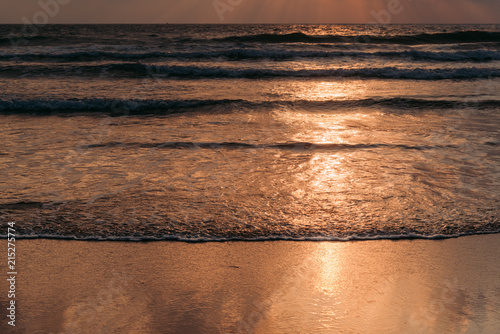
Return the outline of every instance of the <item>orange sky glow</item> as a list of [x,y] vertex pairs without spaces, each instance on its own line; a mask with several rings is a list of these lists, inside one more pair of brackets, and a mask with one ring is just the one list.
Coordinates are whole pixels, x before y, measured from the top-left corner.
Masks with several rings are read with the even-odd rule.
[[28,21],[38,23],[217,23],[500,23],[500,1],[496,0],[139,0],[45,0],[33,1],[5,0],[0,3],[0,23],[24,23]]

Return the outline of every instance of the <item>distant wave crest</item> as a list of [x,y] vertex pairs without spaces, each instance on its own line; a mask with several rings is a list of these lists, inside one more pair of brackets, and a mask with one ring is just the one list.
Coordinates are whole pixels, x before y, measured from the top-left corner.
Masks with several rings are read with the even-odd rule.
[[0,53],[0,60],[23,61],[56,60],[65,62],[80,61],[115,60],[175,59],[203,59],[224,58],[228,60],[255,60],[268,59],[281,61],[302,58],[326,58],[349,57],[368,59],[374,58],[389,59],[408,59],[414,61],[457,62],[484,62],[500,60],[500,52],[496,51],[480,50],[452,52],[437,52],[410,50],[400,51],[367,52],[349,51],[316,51],[294,50],[266,50],[238,48],[220,51],[192,52],[162,52],[158,51],[144,52],[123,52],[101,51],[84,51],[56,53]]
[[32,65],[2,65],[0,69],[4,76],[18,76],[33,77],[49,75],[54,76],[70,77],[74,76],[125,77],[137,78],[148,77],[190,79],[207,78],[235,78],[258,79],[296,77],[300,78],[311,77],[349,77],[408,80],[435,80],[456,79],[467,80],[493,78],[500,77],[500,68],[480,68],[472,67],[450,68],[417,68],[409,69],[393,67],[369,68],[359,68],[349,69],[345,68],[325,69],[304,69],[292,70],[257,68],[233,68],[188,66],[149,65],[137,62],[138,63],[118,63],[98,65],[68,66]]
[[422,110],[438,110],[471,108],[476,110],[500,108],[500,100],[461,101],[457,100],[434,100],[403,98],[390,98],[376,99],[372,98],[353,100],[331,100],[321,101],[299,100],[255,101],[225,99],[219,100],[145,100],[133,99],[129,100],[115,99],[78,99],[56,100],[42,99],[20,100],[13,99],[9,100],[0,100],[0,113],[7,114],[40,114],[57,113],[68,114],[82,112],[99,112],[114,115],[145,115],[149,114],[158,115],[199,110],[210,110],[215,107],[226,107],[233,109],[270,110],[274,108],[283,108],[307,110],[315,110],[319,109],[323,111],[356,108],[374,108],[381,107],[411,112]]
[[297,32],[286,34],[262,34],[235,36],[231,36],[214,40],[226,42],[249,42],[272,43],[363,43],[386,44],[405,44],[409,45],[426,44],[472,43],[483,42],[498,42],[500,39],[500,32],[474,31],[457,31],[459,32],[427,33],[412,35],[382,36],[378,35],[343,36],[339,35],[309,35],[301,32]]

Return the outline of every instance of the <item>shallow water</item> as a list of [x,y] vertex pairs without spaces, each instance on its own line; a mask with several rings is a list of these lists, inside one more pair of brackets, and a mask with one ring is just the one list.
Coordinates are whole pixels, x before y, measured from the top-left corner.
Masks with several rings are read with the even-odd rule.
[[[24,45],[14,47],[5,43],[0,46],[0,105],[1,139],[0,212],[3,220],[16,221],[21,236],[134,240],[157,239],[203,240],[278,239],[345,240],[351,239],[437,237],[500,231],[499,212],[500,159],[499,124],[500,96],[498,26],[447,26],[448,33],[442,33],[442,26],[391,26],[382,31],[366,26],[279,26],[51,26]],[[16,26],[0,26],[5,32],[16,31]],[[62,31],[74,37],[64,39]]]

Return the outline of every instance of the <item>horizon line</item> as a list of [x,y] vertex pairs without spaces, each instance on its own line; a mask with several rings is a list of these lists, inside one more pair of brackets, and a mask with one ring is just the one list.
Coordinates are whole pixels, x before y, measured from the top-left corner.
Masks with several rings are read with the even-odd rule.
[[[393,25],[500,25],[500,21],[499,23],[375,23],[377,22],[369,23],[316,23],[304,22],[302,23],[298,22],[276,23],[217,23],[213,22],[195,23],[172,23],[168,22],[160,23],[115,23],[107,23],[103,22],[95,23],[82,23],[84,22],[72,23],[67,22],[65,23],[57,23],[33,24],[38,26],[51,25],[382,25],[386,26]],[[0,23],[0,25],[26,25],[26,23]]]

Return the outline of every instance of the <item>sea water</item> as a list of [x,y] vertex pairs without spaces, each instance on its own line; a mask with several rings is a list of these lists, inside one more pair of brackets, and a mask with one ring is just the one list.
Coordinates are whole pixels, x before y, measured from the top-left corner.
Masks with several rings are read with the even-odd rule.
[[18,237],[46,237],[115,240],[336,240],[395,238],[434,238],[500,232],[500,25],[52,25],[41,27],[36,34],[26,34],[21,25],[1,25],[0,32],[0,216],[3,221],[15,221]]

